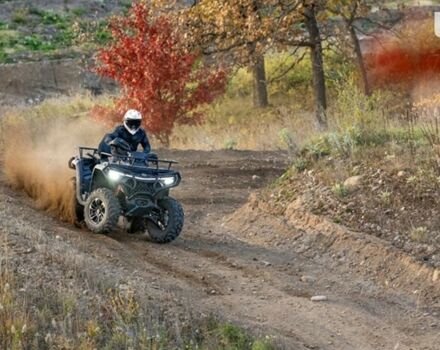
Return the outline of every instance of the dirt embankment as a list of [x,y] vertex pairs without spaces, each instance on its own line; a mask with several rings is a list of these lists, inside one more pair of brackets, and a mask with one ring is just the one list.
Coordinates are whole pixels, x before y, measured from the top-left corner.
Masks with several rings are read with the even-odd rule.
[[114,82],[106,79],[101,79],[90,70],[91,62],[85,63],[78,59],[61,59],[57,60],[43,61],[0,65],[0,105],[8,105],[25,103],[30,104],[36,104],[47,98],[60,95],[72,94],[89,91],[94,94],[106,92],[114,92],[117,88]]
[[[139,297],[149,299],[176,313],[191,310],[205,315],[213,313],[241,324],[256,333],[269,336],[280,349],[437,349],[439,343],[440,307],[438,282],[432,282],[432,271],[419,265],[394,248],[379,239],[354,233],[298,210],[293,203],[287,217],[270,216],[264,206],[255,199],[245,205],[249,193],[266,185],[283,172],[287,164],[284,154],[273,152],[189,152],[165,151],[159,153],[165,157],[179,159],[184,183],[173,193],[184,205],[187,219],[182,237],[172,244],[164,246],[153,245],[143,236],[133,236],[120,232],[107,236],[100,236],[63,224],[35,209],[31,200],[2,184],[0,193],[2,232],[10,236],[15,243],[8,248],[19,271],[26,274],[22,287],[30,290],[35,282],[31,276],[40,276],[39,287],[53,283],[50,271],[57,270],[56,281],[69,281],[69,271],[82,271],[73,278],[84,282],[92,275],[103,285],[134,285]],[[327,301],[322,302],[309,301],[313,295],[326,295]],[[86,288],[93,289],[93,282]]]

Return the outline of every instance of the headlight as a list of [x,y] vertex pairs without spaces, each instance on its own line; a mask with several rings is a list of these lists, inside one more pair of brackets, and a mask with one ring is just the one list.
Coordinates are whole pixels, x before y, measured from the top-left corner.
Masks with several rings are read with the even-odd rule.
[[164,185],[169,186],[174,184],[175,182],[175,177],[163,177],[165,178],[161,178],[160,180]]
[[108,175],[109,179],[112,181],[118,181],[124,174],[114,170],[109,170]]

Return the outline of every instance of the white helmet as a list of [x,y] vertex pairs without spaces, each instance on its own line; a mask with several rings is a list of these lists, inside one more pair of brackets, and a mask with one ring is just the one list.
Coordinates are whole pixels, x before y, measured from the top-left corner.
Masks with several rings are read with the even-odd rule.
[[137,132],[140,128],[142,120],[142,116],[140,112],[136,110],[128,110],[125,114],[123,119],[126,130],[133,135],[137,133]]

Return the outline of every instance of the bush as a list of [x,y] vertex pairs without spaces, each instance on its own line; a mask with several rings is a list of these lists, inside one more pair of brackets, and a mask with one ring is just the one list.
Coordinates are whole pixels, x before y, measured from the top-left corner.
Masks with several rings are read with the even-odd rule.
[[345,130],[352,128],[359,130],[362,132],[376,131],[385,126],[387,121],[385,118],[387,116],[392,97],[391,93],[379,90],[377,90],[370,96],[365,95],[361,90],[352,76],[346,76],[335,88],[336,95],[334,105],[329,114],[331,115],[330,121],[336,129]]
[[415,242],[422,243],[427,241],[429,234],[428,229],[425,227],[418,227],[412,229],[409,235],[412,241],[413,240]]
[[19,8],[14,11],[12,15],[12,21],[17,24],[23,24],[27,22],[27,20],[29,13],[29,9],[27,8]]
[[34,34],[35,35],[26,36],[20,40],[20,44],[21,44],[27,48],[34,51],[49,51],[55,49],[54,45],[50,42],[44,41],[41,37],[41,36]]
[[306,168],[307,166],[307,162],[302,158],[298,158],[294,160],[293,165],[295,169],[299,172],[303,172]]
[[344,184],[340,183],[336,183],[336,184],[332,186],[332,192],[339,197],[342,197],[340,198],[346,197],[349,193],[348,189],[347,188]]
[[87,13],[87,9],[81,6],[77,7],[76,6],[73,10],[72,8],[72,12],[75,16],[80,17],[86,14]]
[[283,52],[266,55],[266,67],[269,92],[271,95],[278,94],[286,94],[298,89],[308,89],[312,80],[312,76],[311,63],[308,55],[304,52],[300,52],[296,54],[292,54],[291,52]]
[[55,11],[43,11],[41,14],[43,24],[50,25],[60,23],[65,21],[63,17],[59,14],[54,12]]
[[234,150],[236,148],[237,144],[237,142],[232,138],[227,138],[224,143],[223,148],[227,150]]

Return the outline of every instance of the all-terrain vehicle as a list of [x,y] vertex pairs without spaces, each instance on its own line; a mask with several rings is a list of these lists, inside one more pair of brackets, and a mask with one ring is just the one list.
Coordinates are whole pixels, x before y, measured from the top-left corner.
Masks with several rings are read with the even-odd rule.
[[159,160],[155,154],[147,154],[140,152],[131,152],[128,144],[123,139],[115,139],[110,143],[111,153],[99,153],[97,148],[79,147],[79,155],[70,159],[69,168],[76,170],[76,175],[73,181],[75,193],[75,212],[78,221],[83,221],[90,230],[96,233],[108,233],[115,229],[121,215],[125,218],[126,227],[129,232],[147,231],[152,241],[159,243],[168,243],[176,239],[181,232],[184,222],[184,214],[181,204],[169,195],[170,189],[179,185],[181,180],[180,173],[170,168],[178,162],[170,160]]

